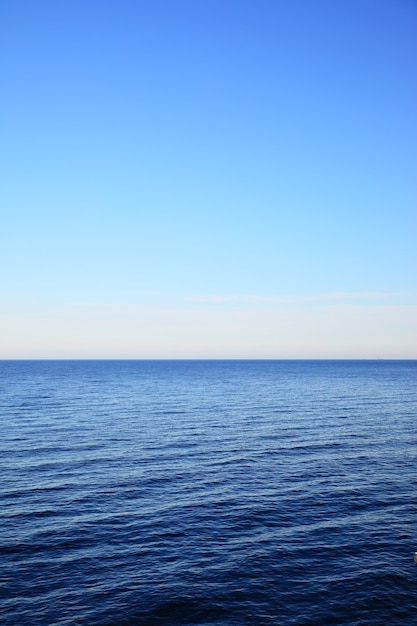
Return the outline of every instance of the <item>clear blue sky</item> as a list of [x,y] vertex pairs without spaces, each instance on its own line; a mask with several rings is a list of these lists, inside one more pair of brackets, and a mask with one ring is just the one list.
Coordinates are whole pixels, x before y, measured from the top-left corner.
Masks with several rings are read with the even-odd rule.
[[417,358],[416,272],[417,142],[417,2],[408,0],[0,0],[1,115],[0,358],[333,358]]

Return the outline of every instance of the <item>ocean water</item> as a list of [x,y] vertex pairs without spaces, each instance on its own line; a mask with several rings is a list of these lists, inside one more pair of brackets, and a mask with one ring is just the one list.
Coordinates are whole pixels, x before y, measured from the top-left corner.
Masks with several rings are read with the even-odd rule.
[[0,493],[1,497],[0,570],[0,622],[5,625],[110,626],[196,625],[225,626],[263,625],[306,626],[325,625],[368,626],[417,624],[417,568],[412,559],[417,546],[416,517],[416,361],[4,361],[0,363]]

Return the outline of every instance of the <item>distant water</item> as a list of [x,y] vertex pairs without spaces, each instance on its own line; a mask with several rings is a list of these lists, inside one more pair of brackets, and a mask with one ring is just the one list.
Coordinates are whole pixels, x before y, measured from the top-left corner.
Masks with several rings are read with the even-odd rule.
[[417,625],[417,568],[411,555],[417,550],[416,513],[416,361],[160,361],[4,361],[0,363],[0,491],[2,500],[0,546],[0,621],[3,625],[116,626],[191,625],[234,626]]

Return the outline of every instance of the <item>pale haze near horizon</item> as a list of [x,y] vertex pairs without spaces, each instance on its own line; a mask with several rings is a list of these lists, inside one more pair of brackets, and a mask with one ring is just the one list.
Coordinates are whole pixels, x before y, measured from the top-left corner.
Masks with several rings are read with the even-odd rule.
[[416,276],[416,112],[417,5],[409,0],[296,1],[126,1],[6,0],[0,4],[2,174],[0,358],[417,358]]

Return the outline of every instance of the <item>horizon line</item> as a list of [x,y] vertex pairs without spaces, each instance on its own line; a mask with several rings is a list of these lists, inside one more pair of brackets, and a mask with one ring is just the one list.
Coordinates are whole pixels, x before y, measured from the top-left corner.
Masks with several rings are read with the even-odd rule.
[[190,358],[184,357],[173,357],[157,358],[147,357],[130,358],[104,357],[100,358],[88,357],[52,358],[30,357],[28,358],[22,357],[16,358],[0,358],[0,362],[11,361],[104,361],[160,361],[164,362],[169,361],[254,361],[272,362],[277,361],[417,361],[417,357],[398,357],[394,358],[390,357],[374,357],[370,358],[362,357],[303,357],[295,357],[261,358],[241,357],[221,358],[194,357]]

